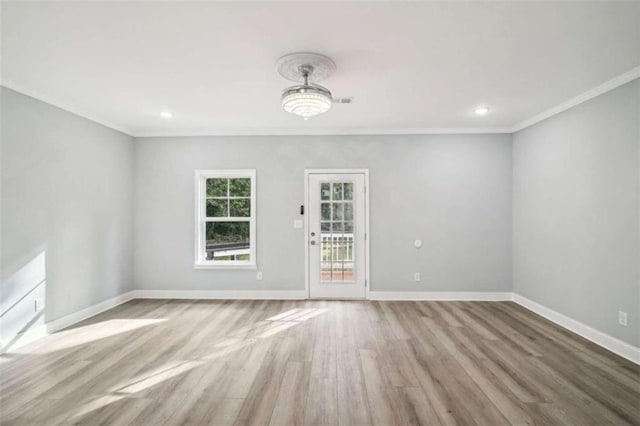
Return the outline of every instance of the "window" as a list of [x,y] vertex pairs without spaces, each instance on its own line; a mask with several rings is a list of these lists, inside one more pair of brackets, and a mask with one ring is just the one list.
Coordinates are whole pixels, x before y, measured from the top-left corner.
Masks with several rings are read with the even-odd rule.
[[256,268],[256,209],[255,202],[256,174],[255,170],[196,170],[196,267],[209,268],[243,268]]

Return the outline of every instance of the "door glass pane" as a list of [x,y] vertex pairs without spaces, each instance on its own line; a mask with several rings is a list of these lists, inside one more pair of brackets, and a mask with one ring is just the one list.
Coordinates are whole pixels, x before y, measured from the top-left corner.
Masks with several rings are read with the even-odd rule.
[[331,203],[322,203],[321,206],[321,220],[330,220],[331,218]]
[[328,200],[330,195],[331,202],[320,202],[321,215],[320,232],[320,243],[321,247],[320,254],[320,281],[326,283],[351,283],[355,282],[354,213],[354,199],[353,182],[336,182],[328,183],[321,183],[320,199],[324,201]]
[[332,203],[332,220],[337,221],[341,221],[343,218],[344,204],[342,203],[334,203],[336,202]]
[[348,182],[350,183],[344,183],[343,190],[343,194],[344,200],[353,200],[353,183]]
[[334,183],[332,184],[333,190],[333,200],[342,200],[343,198],[343,184],[341,183]]
[[330,200],[331,196],[331,194],[330,183],[322,183],[321,186],[321,200]]
[[353,219],[353,204],[351,203],[344,203],[344,215],[343,217],[345,221],[352,221]]
[[206,260],[223,261],[250,261],[250,230],[249,222],[206,222]]

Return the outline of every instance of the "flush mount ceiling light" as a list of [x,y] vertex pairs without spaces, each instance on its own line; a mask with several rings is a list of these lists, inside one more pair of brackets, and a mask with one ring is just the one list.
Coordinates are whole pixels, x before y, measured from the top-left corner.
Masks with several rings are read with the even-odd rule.
[[164,111],[160,113],[160,115],[162,118],[169,119],[173,117],[173,114],[171,112],[167,111]]
[[485,106],[482,106],[475,109],[475,114],[478,115],[485,115],[489,113],[490,112],[490,108]]
[[331,109],[332,103],[350,103],[353,98],[339,99],[334,99],[330,90],[316,83],[327,78],[335,72],[336,66],[332,60],[325,56],[313,53],[294,53],[281,57],[277,62],[278,72],[287,79],[301,84],[284,89],[281,98],[281,103],[284,110],[289,113],[300,116],[306,120],[310,117],[324,113]]

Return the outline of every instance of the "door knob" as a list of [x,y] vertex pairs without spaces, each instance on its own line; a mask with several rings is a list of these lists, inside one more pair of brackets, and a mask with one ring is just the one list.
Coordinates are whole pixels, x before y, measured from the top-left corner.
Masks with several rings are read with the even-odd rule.
[[316,241],[313,240],[311,241],[310,242],[311,245],[316,245]]
[[315,232],[311,232],[310,234],[312,237],[315,236]]

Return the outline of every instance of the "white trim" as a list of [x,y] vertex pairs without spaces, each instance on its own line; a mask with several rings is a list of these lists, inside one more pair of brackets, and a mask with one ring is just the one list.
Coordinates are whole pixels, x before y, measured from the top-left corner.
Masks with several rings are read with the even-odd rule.
[[84,320],[99,314],[110,309],[134,299],[135,291],[131,291],[104,301],[60,318],[46,323],[48,334],[54,333],[70,326]]
[[[256,169],[214,169],[210,170],[196,169],[195,174],[195,212],[194,269],[210,270],[221,269],[257,269],[257,199],[257,174]],[[250,200],[250,218],[218,218],[214,220],[206,217],[204,200],[206,195],[206,179],[211,178],[238,178],[236,177],[250,178],[251,189]],[[202,258],[205,248],[202,244],[205,244],[204,238],[206,222],[216,222],[214,221],[231,222],[249,222],[250,230],[250,261],[207,261]]]
[[640,77],[640,66],[633,69],[616,77],[593,88],[575,97],[565,101],[558,105],[534,116],[528,119],[522,121],[516,124],[510,129],[510,133],[514,133],[537,123],[567,110],[596,97],[619,87]]
[[460,128],[366,128],[344,129],[311,129],[307,130],[293,129],[252,130],[238,129],[221,130],[217,129],[185,132],[138,132],[132,135],[141,138],[162,137],[196,137],[219,136],[341,136],[396,135],[427,135],[450,134],[507,134],[512,133],[511,127],[491,127],[471,128],[464,127]]
[[99,118],[85,110],[70,106],[63,102],[59,102],[48,96],[32,90],[27,89],[17,84],[3,80],[0,85],[4,87],[19,93],[63,110],[101,125],[128,135],[134,137],[136,137],[132,131],[125,127],[117,125],[110,121]]
[[[115,307],[134,299],[135,291],[131,291],[106,300],[81,310],[54,320],[34,327],[23,333],[20,333],[2,342],[1,347],[3,354],[6,349],[12,350],[23,346],[45,336],[56,332]],[[11,339],[16,341],[9,349],[4,347]]]
[[135,290],[133,299],[203,299],[246,300],[299,300],[306,299],[306,295],[304,291],[300,290]]
[[369,168],[364,169],[304,169],[304,200],[305,212],[303,220],[304,224],[304,228],[305,280],[305,293],[307,298],[310,298],[310,272],[309,250],[309,216],[308,212],[309,200],[309,194],[308,190],[310,174],[364,174],[365,186],[365,233],[365,298],[369,300],[371,287],[370,270],[370,207]]
[[[562,327],[630,361],[640,365],[640,348],[631,345],[520,295],[509,292],[432,292],[368,291],[367,298],[371,300],[418,301],[512,301]],[[56,332],[134,299],[191,299],[262,300],[302,300],[307,298],[308,289],[303,290],[134,290],[112,298],[45,324],[39,325],[10,339],[18,341],[11,349],[17,348],[52,333]]]
[[444,292],[396,291],[371,291],[369,294],[369,299],[382,301],[386,300],[393,301],[512,301],[512,292]]
[[276,129],[270,130],[249,130],[241,129],[189,131],[185,132],[134,132],[127,128],[99,118],[78,108],[69,106],[50,97],[5,80],[0,83],[2,86],[92,121],[136,138],[157,137],[191,137],[222,136],[301,136],[324,135],[338,136],[343,135],[422,135],[445,134],[511,134],[521,130],[560,113],[640,77],[640,67],[636,67],[573,98],[567,100],[554,107],[508,127],[454,128],[401,128],[397,129],[365,128],[334,130],[326,130],[320,129],[303,131],[299,130]]
[[508,127],[458,128],[404,128],[396,129],[364,128],[340,130],[310,130],[302,132],[298,130],[275,129],[270,131],[258,131],[233,130],[206,132],[207,131],[181,133],[175,132],[156,133],[152,132],[141,132],[134,134],[134,137],[164,137],[187,136],[282,136],[328,135],[423,135],[446,134],[512,134],[524,129],[576,106],[617,88],[636,79],[640,78],[640,66],[632,69],[588,90],[577,96],[566,100],[553,107]]
[[640,348],[636,347],[600,331],[531,300],[514,292],[513,297],[514,302],[531,311],[568,330],[583,337],[592,342],[624,358],[637,364],[640,364]]
[[370,298],[371,281],[370,266],[371,264],[370,259],[370,243],[371,239],[370,224],[370,186],[369,169],[365,169],[365,227],[366,231],[365,238],[366,243],[365,246],[365,274],[366,272],[365,280],[366,278],[365,287],[365,294],[366,300]]
[[232,262],[228,262],[231,264],[216,264],[194,263],[193,269],[198,270],[226,270],[224,269],[231,270],[257,270],[258,268],[257,263],[251,263],[233,264]]

